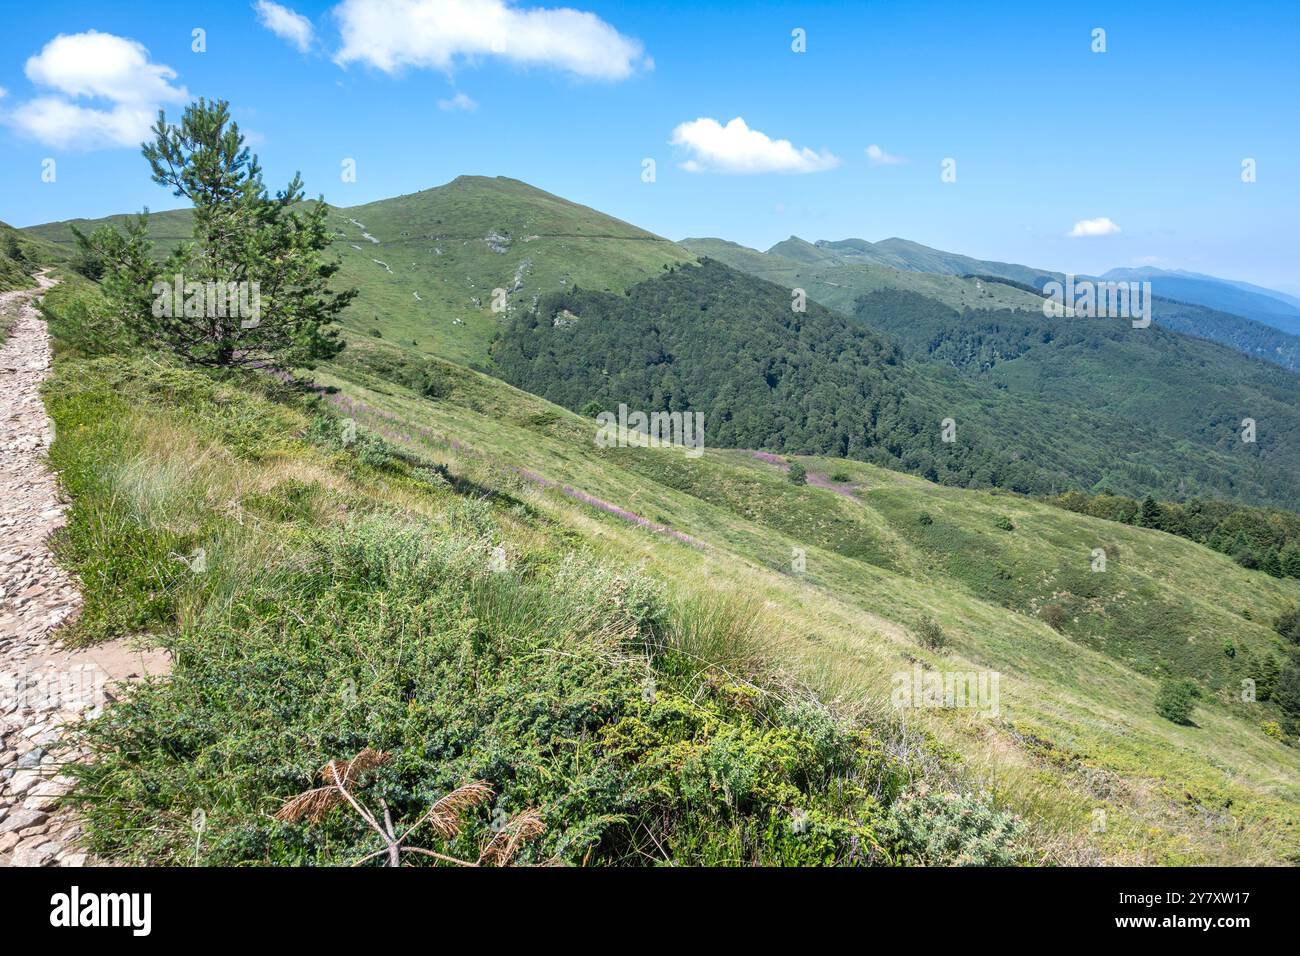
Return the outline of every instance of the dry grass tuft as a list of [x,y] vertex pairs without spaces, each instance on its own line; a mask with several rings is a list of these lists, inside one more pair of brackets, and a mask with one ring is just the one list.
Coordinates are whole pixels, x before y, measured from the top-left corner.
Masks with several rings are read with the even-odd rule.
[[441,836],[448,839],[455,837],[461,830],[461,814],[486,802],[493,797],[493,789],[485,781],[475,781],[460,787],[441,798],[428,811],[427,820],[436,832]]
[[485,846],[480,856],[479,863],[500,866],[508,865],[516,852],[523,844],[541,835],[547,829],[539,814],[534,808],[521,812],[501,828]]

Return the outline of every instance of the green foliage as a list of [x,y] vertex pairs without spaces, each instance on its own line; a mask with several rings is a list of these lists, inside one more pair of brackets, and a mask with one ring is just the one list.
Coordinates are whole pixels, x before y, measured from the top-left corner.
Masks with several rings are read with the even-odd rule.
[[1149,495],[1142,502],[1138,517],[1138,522],[1142,527],[1160,529],[1163,524],[1163,520],[1161,508],[1154,498]]
[[1197,542],[1232,557],[1245,568],[1263,570],[1275,577],[1286,576],[1300,578],[1300,515],[1290,511],[1195,498],[1183,503],[1157,502],[1149,496],[1142,501],[1106,493],[1090,495],[1079,492],[1068,492],[1047,499],[1050,503],[1074,512],[1124,523],[1159,529]]
[[11,230],[5,230],[0,250],[12,262],[22,265],[26,264],[27,260],[20,243],[16,232]]
[[965,432],[956,444],[941,441],[938,409],[925,407],[931,390],[911,388],[914,370],[900,368],[898,350],[860,324],[810,302],[805,313],[792,312],[787,291],[706,259],[699,266],[675,270],[635,285],[624,295],[574,289],[541,298],[535,309],[510,315],[492,349],[496,370],[509,382],[576,411],[590,400],[612,409],[622,402],[646,410],[702,412],[708,446],[753,448],[867,460],[956,484],[1002,484],[1022,490],[1046,489],[1049,480],[1029,464],[1013,460],[994,440],[976,442],[978,431]]
[[[33,250],[28,249],[32,243],[19,241],[20,233],[0,221],[0,292],[29,288],[35,284],[31,277],[38,267]],[[4,322],[4,317],[0,313],[0,322]]]
[[929,512],[923,511],[918,516],[918,523],[922,526],[931,526],[934,522],[934,518]]
[[928,649],[938,651],[942,650],[949,644],[950,639],[937,622],[928,616],[923,616],[919,621],[914,630],[914,637],[920,644]]
[[1065,609],[1058,603],[1048,603],[1041,608],[1039,615],[1045,624],[1057,631],[1063,630],[1068,620],[1068,615]]
[[1281,636],[1292,644],[1300,644],[1300,606],[1292,605],[1284,610],[1273,622],[1273,629]]
[[1192,715],[1198,693],[1194,685],[1187,680],[1168,678],[1161,682],[1155,701],[1155,709],[1159,715],[1172,722],[1183,725],[1191,725]]
[[999,515],[994,522],[994,526],[1000,530],[1007,531],[1011,531],[1015,530],[1014,522],[1008,517],[1004,515]]
[[792,461],[787,471],[787,478],[792,484],[799,485],[807,485],[807,470],[799,461]]
[[1279,674],[1276,688],[1271,696],[1286,714],[1294,720],[1300,720],[1300,662],[1293,657],[1287,659],[1282,666]]
[[882,835],[893,844],[904,862],[933,866],[1011,866],[1029,862],[1025,825],[1019,817],[1007,811],[996,809],[986,800],[970,793],[944,793],[923,791],[908,794],[893,804],[881,829]]

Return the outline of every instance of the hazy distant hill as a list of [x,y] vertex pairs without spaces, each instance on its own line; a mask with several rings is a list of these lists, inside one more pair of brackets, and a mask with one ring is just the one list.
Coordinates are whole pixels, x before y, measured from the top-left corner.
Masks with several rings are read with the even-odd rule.
[[1294,335],[1300,334],[1300,303],[1285,294],[1244,283],[1233,282],[1199,274],[1149,268],[1119,268],[1108,271],[1102,278],[1124,280],[1130,279],[1152,281],[1153,293],[1162,297],[1200,305],[1260,322]]
[[764,253],[738,244],[715,238],[693,238],[682,240],[681,245],[695,253],[708,256],[740,270],[790,288],[801,287],[818,303],[851,314],[855,300],[862,294],[887,289],[915,292],[937,300],[951,307],[1041,309],[1041,296],[1000,283],[993,283],[959,274],[921,272],[862,259],[847,259],[823,247],[792,237]]

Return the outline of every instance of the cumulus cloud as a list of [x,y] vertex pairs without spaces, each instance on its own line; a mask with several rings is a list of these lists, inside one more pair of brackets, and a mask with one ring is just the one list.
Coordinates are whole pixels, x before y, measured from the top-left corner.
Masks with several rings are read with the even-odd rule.
[[308,18],[287,7],[269,0],[257,0],[253,7],[257,14],[259,23],[267,29],[288,42],[301,52],[307,52],[314,40],[315,35],[313,25]]
[[[24,71],[33,84],[53,90],[15,107],[4,119],[10,126],[44,144],[64,148],[94,148],[137,145],[146,138],[160,105],[185,102],[190,97],[184,87],[172,85],[177,73],[169,67],[151,61],[148,50],[135,40],[92,30],[81,34],[58,35],[27,61]],[[100,101],[97,105],[79,100]]]
[[470,97],[462,92],[458,92],[452,97],[448,99],[440,99],[438,102],[438,109],[445,111],[472,111],[477,109],[478,104]]
[[866,148],[865,152],[872,165],[880,166],[887,165],[899,165],[907,162],[906,158],[887,153],[882,148],[875,144],[871,144]]
[[1070,237],[1090,237],[1110,235],[1121,232],[1120,226],[1107,217],[1098,217],[1096,218],[1077,221],[1066,235]]
[[501,0],[344,0],[331,11],[339,24],[343,44],[334,58],[341,66],[359,62],[392,74],[406,67],[451,70],[459,61],[482,57],[499,57],[519,65],[550,67],[584,78],[619,81],[631,75],[637,67],[651,68],[640,42],[624,35],[594,14],[566,8],[521,8]]
[[692,157],[681,165],[689,172],[715,172],[731,174],[778,173],[810,173],[831,169],[839,164],[839,160],[827,151],[819,153],[807,148],[797,148],[788,140],[774,140],[762,132],[749,128],[742,117],[736,117],[723,126],[715,119],[704,117],[678,125],[672,133],[671,144],[684,147],[692,153]]

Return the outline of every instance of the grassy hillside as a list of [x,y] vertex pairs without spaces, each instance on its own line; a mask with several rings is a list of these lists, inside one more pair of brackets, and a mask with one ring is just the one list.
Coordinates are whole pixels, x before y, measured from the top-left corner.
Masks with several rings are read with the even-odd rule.
[[37,285],[32,275],[43,263],[57,261],[59,255],[50,245],[32,237],[0,221],[0,292],[31,288]]
[[[532,305],[539,295],[573,287],[619,291],[672,265],[693,261],[695,256],[675,244],[619,220],[512,179],[463,176],[443,186],[359,206],[332,209],[330,224],[338,233],[332,252],[342,260],[338,283],[361,291],[343,319],[349,328],[368,334],[376,331],[406,347],[474,365],[485,363],[489,344],[502,317]],[[159,256],[191,235],[190,213],[184,209],[151,214],[151,230]],[[32,227],[26,232],[72,249],[71,224],[87,232],[106,222],[121,226],[122,216],[98,220],[75,220]],[[493,289],[505,289],[502,313],[492,312]]]
[[[833,395],[838,366],[820,354],[786,368],[805,397],[787,401],[791,416],[770,407],[778,392],[756,393],[745,438],[725,436],[730,419],[715,416],[710,427],[720,443],[850,455],[960,484],[1043,492],[1074,488],[1173,498],[1191,493],[1290,506],[1294,502],[1293,456],[1286,448],[1295,391],[1222,353],[1182,345],[1182,338],[1147,337],[1177,347],[1135,355],[1064,348],[1059,339],[1031,361],[1052,356],[1052,374],[1069,380],[1070,403],[1061,405],[1048,378],[1015,384],[1016,402],[1005,402],[1012,365],[982,377],[968,375],[984,346],[926,319],[926,334],[956,335],[973,354],[950,356],[951,346],[908,350],[921,359],[891,373],[890,415],[876,398],[846,404]],[[792,237],[766,254],[716,240],[690,240],[684,247],[513,180],[464,176],[440,188],[330,213],[342,266],[340,281],[361,289],[344,322],[353,331],[481,369],[489,368],[489,344],[502,329],[517,330],[538,303],[559,294],[611,299],[707,251],[742,271],[787,287],[804,287],[813,301],[850,314],[864,296],[893,310],[866,319],[876,327],[909,340],[912,305],[950,325],[970,308],[982,315],[1020,315],[1013,322],[1040,330],[1041,299],[1019,280],[922,272],[918,269],[994,269],[1000,264],[962,259],[900,241],[807,243]],[[715,353],[708,330],[724,319],[736,347],[752,354],[749,324],[766,329],[762,315],[744,316],[697,282],[693,301],[657,302],[652,295],[622,319],[616,362],[644,368],[620,395],[584,375],[601,365],[586,328],[534,332],[555,342],[572,337],[579,351],[543,366],[515,361],[504,372],[512,381],[576,409],[589,399],[634,400],[649,409],[669,393],[698,410],[737,405],[722,387],[729,373],[748,374]],[[1287,344],[1266,340],[1282,333],[1198,307],[1160,301],[1157,321],[1228,341],[1235,347],[1287,362]],[[716,368],[695,374],[711,382],[682,383],[686,360],[648,354],[634,339],[670,313],[680,325],[677,357],[714,354]],[[1244,451],[1227,445],[1227,422],[1270,416],[1268,439]],[[189,235],[189,214],[171,211],[152,218],[159,253]],[[1163,403],[1149,423],[1140,398],[1149,376],[1161,379]],[[940,419],[960,420],[957,443],[937,451],[931,447]],[[27,235],[70,246],[68,222],[28,229]],[[1088,382],[1101,375],[1107,402],[1091,401]],[[1173,422],[1186,394],[1196,414]],[[504,289],[501,313],[492,312],[493,290]],[[712,298],[716,307],[708,317],[693,311]],[[892,255],[906,270],[875,264]],[[790,316],[776,296],[772,314]],[[998,341],[1000,333],[974,332],[974,336]],[[1207,367],[1212,388],[1199,388]]]
[[[345,391],[345,411],[397,441],[463,470],[504,469],[509,486],[593,541],[679,583],[756,595],[775,618],[766,639],[769,652],[822,694],[873,712],[887,711],[892,676],[914,665],[945,670],[996,669],[1003,675],[1001,713],[994,721],[951,710],[907,713],[910,725],[929,727],[963,755],[963,767],[1032,820],[1040,838],[1075,859],[1190,861],[1293,860],[1300,851],[1300,753],[1269,736],[1276,705],[1239,701],[1240,680],[1283,658],[1287,648],[1267,623],[1300,595],[1300,583],[1245,570],[1225,556],[1169,534],[1100,521],[1011,495],[950,489],[861,463],[809,458],[810,485],[793,485],[777,465],[743,450],[712,450],[696,461],[666,448],[593,448],[593,424],[494,381],[434,363],[428,374],[442,378],[432,401],[394,385],[374,347],[360,347],[325,380]],[[1190,728],[1156,717],[1152,704],[1159,677],[1191,678],[1205,693]],[[915,637],[926,616],[935,620],[951,641],[944,652],[927,649]],[[1085,834],[1097,808],[1108,811],[1105,834]],[[1097,547],[1112,555],[1104,573],[1091,570]],[[791,568],[795,547],[807,554],[803,573]],[[1224,640],[1234,641],[1235,657],[1224,654]]]

